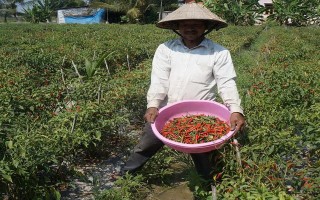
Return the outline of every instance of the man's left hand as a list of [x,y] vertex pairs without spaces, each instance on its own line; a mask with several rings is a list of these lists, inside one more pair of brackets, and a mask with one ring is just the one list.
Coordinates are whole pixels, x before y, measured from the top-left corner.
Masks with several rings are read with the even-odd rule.
[[245,124],[245,119],[243,115],[241,113],[235,112],[231,114],[230,118],[231,130],[234,130],[235,134],[236,133],[239,131],[244,129],[246,122]]

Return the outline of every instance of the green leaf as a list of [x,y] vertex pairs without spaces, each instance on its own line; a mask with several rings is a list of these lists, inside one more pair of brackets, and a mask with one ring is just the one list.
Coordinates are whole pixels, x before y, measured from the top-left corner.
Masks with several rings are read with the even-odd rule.
[[100,140],[101,138],[101,132],[99,131],[98,130],[95,134],[97,140]]
[[55,190],[54,192],[55,198],[56,200],[60,200],[61,199],[61,195],[59,191]]
[[12,162],[15,168],[17,168],[19,164],[19,161],[15,160],[12,161]]
[[25,149],[21,149],[20,151],[20,155],[23,159],[26,155],[26,153]]
[[268,155],[271,155],[274,151],[274,145],[272,145],[268,151]]
[[228,4],[224,3],[224,7],[228,10],[229,10]]
[[12,176],[3,174],[2,176],[3,178],[11,183],[13,182],[11,177]]
[[86,68],[90,68],[91,67],[91,63],[86,57],[85,60],[85,66]]
[[311,132],[315,130],[315,128],[314,127],[310,127],[310,125],[307,129],[307,133],[309,134]]
[[10,149],[14,148],[13,147],[13,141],[6,141],[6,146]]

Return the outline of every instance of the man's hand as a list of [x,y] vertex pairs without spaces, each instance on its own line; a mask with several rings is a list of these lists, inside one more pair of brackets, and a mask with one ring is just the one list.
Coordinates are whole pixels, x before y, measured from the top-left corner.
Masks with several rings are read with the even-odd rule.
[[245,124],[245,120],[244,116],[240,113],[235,112],[231,114],[230,118],[231,130],[234,130],[235,134],[236,133],[239,131],[244,129],[246,122]]
[[144,117],[146,121],[150,123],[154,123],[156,116],[157,118],[158,112],[158,108],[152,107],[151,107],[147,109],[145,114]]

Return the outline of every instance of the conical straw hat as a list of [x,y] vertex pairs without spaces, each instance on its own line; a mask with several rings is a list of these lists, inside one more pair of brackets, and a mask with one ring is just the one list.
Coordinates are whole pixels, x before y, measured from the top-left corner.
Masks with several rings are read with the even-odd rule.
[[227,27],[227,23],[222,19],[213,13],[204,6],[204,5],[196,3],[188,3],[183,5],[168,15],[156,24],[156,26],[160,28],[178,30],[178,21],[191,19],[194,20],[203,20],[207,21],[208,29],[215,29],[217,30],[221,28]]

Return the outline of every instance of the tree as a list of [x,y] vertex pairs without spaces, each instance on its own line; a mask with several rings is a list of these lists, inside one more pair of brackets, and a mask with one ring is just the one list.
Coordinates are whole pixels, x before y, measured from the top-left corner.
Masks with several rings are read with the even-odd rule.
[[204,2],[204,5],[214,13],[221,17],[229,23],[231,23],[237,25],[253,25],[260,21],[262,21],[262,14],[264,10],[264,7],[259,4],[257,0],[208,0]]
[[[100,8],[104,8],[109,11],[121,13],[123,14],[123,20],[130,23],[149,23],[157,20],[158,12],[160,7],[161,1],[157,0],[102,0],[93,0],[88,4],[92,7]],[[173,9],[177,7],[177,0],[162,0],[163,8],[166,9]]]
[[57,10],[63,8],[74,7],[81,6],[85,5],[85,2],[81,0],[35,0],[31,2],[33,3],[33,5],[32,9],[27,9],[25,10],[26,14],[26,18],[28,22],[29,21],[33,23],[46,22],[51,22],[52,20],[52,16],[55,15]]
[[281,25],[286,25],[301,26],[306,25],[313,20],[319,20],[319,16],[320,1],[318,0],[274,0],[273,3],[274,12],[268,18],[268,19],[273,20],[277,22]]

